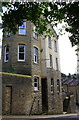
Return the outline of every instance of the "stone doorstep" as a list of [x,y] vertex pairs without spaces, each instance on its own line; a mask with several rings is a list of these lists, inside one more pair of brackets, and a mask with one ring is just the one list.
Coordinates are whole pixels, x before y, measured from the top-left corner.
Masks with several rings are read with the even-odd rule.
[[[66,117],[66,116],[73,116],[73,117],[77,117],[78,114],[61,114],[61,115],[32,115],[32,116],[24,116],[23,114],[21,117],[20,115],[10,115],[10,116],[6,116],[6,115],[2,116],[2,118],[31,118],[32,119],[32,118],[56,118],[56,117],[64,117],[65,116]],[[1,117],[0,117],[1,118]]]

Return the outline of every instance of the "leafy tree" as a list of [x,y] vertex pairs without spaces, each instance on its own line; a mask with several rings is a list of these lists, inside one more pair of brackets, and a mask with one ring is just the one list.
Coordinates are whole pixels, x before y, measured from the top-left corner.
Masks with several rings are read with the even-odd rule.
[[[79,36],[79,2],[72,2],[68,3],[64,2],[58,3],[60,2],[22,2],[24,3],[20,2],[10,3],[3,2],[2,5],[7,7],[7,11],[3,14],[2,18],[3,22],[3,25],[4,31],[8,31],[13,33],[15,34],[18,29],[18,25],[19,26],[21,25],[23,20],[26,19],[32,22],[36,25],[37,30],[39,34],[43,34],[45,32],[52,35],[53,32],[54,34],[54,29],[50,29],[53,28],[55,27],[53,26],[57,26],[57,24],[62,22],[63,21],[67,23],[69,25],[65,26],[65,30],[70,33],[70,34],[69,38],[72,44],[72,46],[77,45],[79,42],[79,38],[78,40]],[[52,25],[51,26],[51,28],[48,28],[48,24]]]

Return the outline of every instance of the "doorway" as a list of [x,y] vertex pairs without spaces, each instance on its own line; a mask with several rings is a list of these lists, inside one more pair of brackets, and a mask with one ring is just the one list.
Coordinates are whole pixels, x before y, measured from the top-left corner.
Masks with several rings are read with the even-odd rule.
[[48,96],[47,83],[47,78],[43,78],[41,79],[42,91],[42,111],[45,113],[49,112],[48,111]]
[[11,114],[12,112],[12,86],[6,86],[5,91],[5,114]]

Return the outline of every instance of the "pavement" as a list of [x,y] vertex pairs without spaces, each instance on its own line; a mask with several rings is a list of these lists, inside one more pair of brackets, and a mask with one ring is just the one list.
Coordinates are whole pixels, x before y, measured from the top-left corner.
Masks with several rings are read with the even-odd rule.
[[4,118],[19,118],[17,119],[22,118],[23,119],[24,118],[33,119],[31,118],[35,119],[38,118],[36,119],[45,118],[55,118],[59,117],[57,118],[61,117],[59,118],[64,117],[70,117],[74,118],[79,117],[79,115],[77,114],[62,114],[60,115],[29,115],[31,116],[21,115],[23,116],[19,115],[15,116],[16,115],[5,116],[7,115],[1,117]]

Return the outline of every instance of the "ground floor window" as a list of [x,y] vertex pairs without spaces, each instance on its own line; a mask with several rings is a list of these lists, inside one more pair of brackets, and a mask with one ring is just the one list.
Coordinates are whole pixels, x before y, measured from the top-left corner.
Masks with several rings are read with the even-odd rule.
[[57,93],[61,92],[60,91],[60,81],[61,80],[57,79]]
[[55,94],[54,93],[54,81],[52,77],[51,82],[51,93]]
[[34,77],[34,91],[38,91],[39,89],[39,77]]

